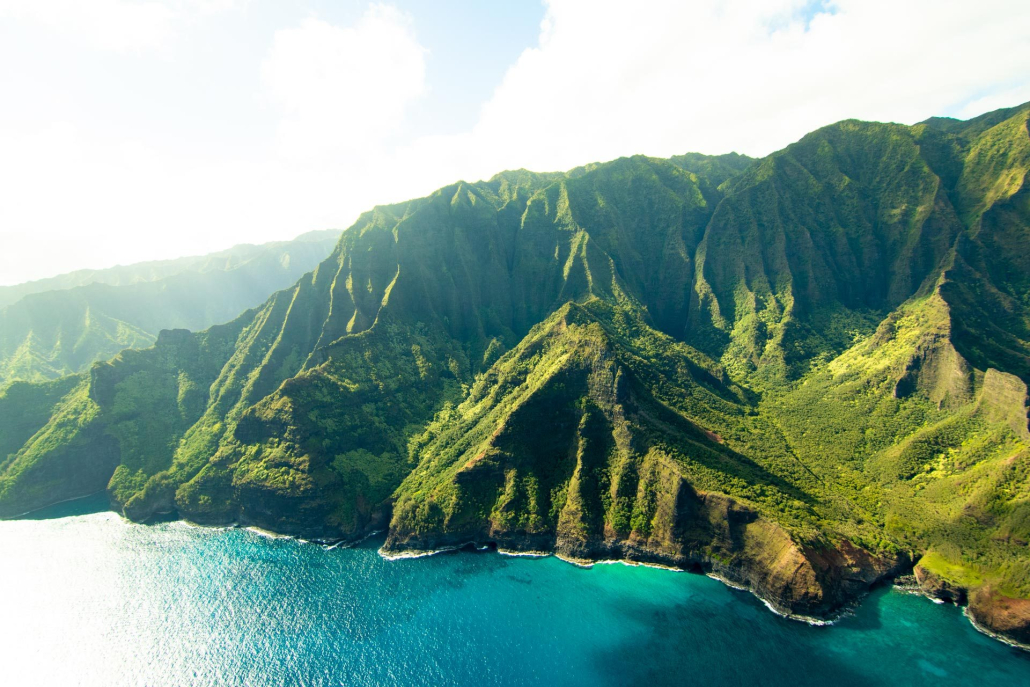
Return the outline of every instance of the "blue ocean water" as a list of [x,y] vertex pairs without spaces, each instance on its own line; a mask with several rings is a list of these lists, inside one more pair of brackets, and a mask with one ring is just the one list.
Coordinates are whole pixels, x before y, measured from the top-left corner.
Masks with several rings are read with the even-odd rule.
[[238,529],[206,529],[174,522],[143,527],[103,512],[0,523],[0,682],[7,685],[643,685],[935,685],[1030,684],[1030,655],[978,634],[955,607],[935,605],[925,599],[889,589],[878,590],[854,614],[829,627],[814,627],[775,616],[753,597],[703,576],[621,565],[598,565],[586,571],[553,558],[531,559],[468,552],[389,562],[377,555],[377,540],[351,549],[332,549]]

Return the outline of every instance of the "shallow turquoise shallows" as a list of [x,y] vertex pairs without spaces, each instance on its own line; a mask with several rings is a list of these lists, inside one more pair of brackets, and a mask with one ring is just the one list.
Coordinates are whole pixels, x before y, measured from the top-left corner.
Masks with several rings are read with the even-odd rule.
[[110,512],[0,523],[0,682],[6,685],[628,685],[831,685],[1030,685],[1030,655],[978,634],[955,607],[938,606],[920,597],[884,589],[873,594],[854,614],[829,627],[813,627],[773,615],[756,599],[703,576],[619,565],[600,565],[586,571],[552,558],[526,559],[487,553],[461,553],[389,562],[377,555],[377,541],[351,549],[334,549],[237,530],[204,529],[177,523],[144,526],[128,523]]

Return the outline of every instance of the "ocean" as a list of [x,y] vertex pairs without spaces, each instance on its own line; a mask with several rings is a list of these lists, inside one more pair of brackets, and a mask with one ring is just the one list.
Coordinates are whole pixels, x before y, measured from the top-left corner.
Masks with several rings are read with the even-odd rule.
[[177,522],[140,526],[85,501],[61,506],[32,520],[0,521],[0,683],[13,686],[350,685],[776,685],[804,686],[1030,684],[1030,655],[978,633],[956,608],[887,587],[875,591],[851,614],[828,626],[813,626],[775,616],[754,596],[700,575],[613,564],[583,569],[553,558],[508,557],[492,552],[460,552],[390,562],[377,555],[381,540],[372,539],[352,548],[332,548],[240,529],[201,528]]

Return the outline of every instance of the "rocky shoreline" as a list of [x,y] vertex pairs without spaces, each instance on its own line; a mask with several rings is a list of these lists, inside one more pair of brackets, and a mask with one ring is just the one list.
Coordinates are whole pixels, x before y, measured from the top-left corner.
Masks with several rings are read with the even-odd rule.
[[467,549],[492,549],[505,555],[534,556],[554,556],[568,563],[582,567],[612,563],[644,566],[706,575],[736,589],[750,592],[776,614],[813,625],[828,625],[855,606],[872,588],[901,574],[910,564],[905,560],[889,562],[881,561],[865,566],[851,565],[850,575],[836,575],[840,571],[828,567],[823,570],[823,582],[807,587],[813,580],[808,578],[804,591],[792,584],[793,580],[815,574],[812,568],[802,571],[805,565],[788,554],[790,574],[783,575],[756,565],[755,559],[745,556],[731,558],[694,551],[671,554],[629,542],[615,540],[570,546],[551,537],[528,536],[513,538],[436,538],[416,543],[399,543],[389,535],[379,554],[389,560],[414,558]]
[[777,606],[775,602],[764,596],[758,591],[746,585],[728,578],[712,569],[707,570],[703,567],[686,568],[650,561],[644,561],[631,558],[610,558],[596,559],[570,558],[554,551],[540,550],[526,551],[509,549],[497,546],[492,542],[484,546],[470,540],[463,545],[447,546],[432,550],[406,550],[399,552],[390,552],[381,547],[378,554],[387,561],[407,560],[466,551],[491,551],[503,556],[531,558],[541,558],[552,557],[579,568],[589,569],[597,565],[619,564],[634,567],[644,567],[671,572],[694,574],[702,574],[735,590],[751,593],[776,615],[815,626],[824,626],[833,624],[836,620],[848,613],[861,599],[855,599],[853,603],[843,607],[831,618],[818,618],[790,612]]
[[[610,539],[596,541],[564,540],[551,533],[534,535],[470,536],[439,534],[402,538],[393,530],[383,527],[382,519],[351,538],[327,537],[324,530],[304,532],[290,528],[282,529],[249,519],[229,522],[213,518],[198,522],[174,513],[163,514],[193,526],[248,529],[264,536],[290,538],[330,548],[353,546],[374,536],[388,533],[379,553],[386,560],[409,559],[465,550],[491,550],[503,555],[522,557],[554,557],[578,567],[615,563],[706,575],[734,589],[751,593],[771,611],[783,617],[813,625],[829,625],[850,612],[878,585],[889,584],[939,603],[950,603],[964,608],[963,613],[978,631],[1013,647],[1030,651],[1030,600],[1009,598],[989,588],[971,590],[947,581],[905,556],[892,560],[879,558],[847,542],[828,548],[803,547],[788,539],[778,542],[780,550],[770,559],[749,548],[741,536],[732,538],[743,547],[736,551],[710,543],[707,547],[681,547],[677,551],[653,542]],[[65,502],[96,496],[96,493],[60,501]]]
[[998,612],[991,602],[997,596],[991,596],[976,603],[977,595],[970,602],[968,590],[948,584],[934,584],[918,565],[902,565],[868,582],[864,589],[825,615],[814,616],[801,613],[781,605],[777,597],[760,588],[751,585],[746,578],[731,567],[716,561],[700,561],[687,567],[653,560],[643,560],[632,557],[616,558],[593,558],[569,557],[553,549],[526,550],[507,548],[494,541],[481,542],[471,540],[432,549],[381,547],[378,553],[386,560],[400,560],[418,558],[467,550],[492,550],[501,555],[524,557],[554,557],[578,567],[587,568],[597,565],[614,563],[705,575],[733,589],[750,593],[758,599],[772,612],[782,617],[816,626],[831,625],[851,612],[873,589],[882,584],[889,584],[903,591],[919,595],[937,603],[949,603],[963,608],[963,614],[977,631],[1015,648],[1030,652],[1030,642],[1024,639],[1030,626],[1030,601],[1004,598],[1010,603],[1015,601],[1019,607],[1018,612],[1006,614],[1004,629],[995,630],[987,623],[998,622]]
[[701,494],[700,501],[708,516],[704,532],[693,531],[694,537],[662,536],[620,538],[612,534],[602,539],[588,539],[551,532],[533,534],[491,531],[414,534],[391,525],[391,508],[382,508],[361,530],[339,538],[323,525],[313,526],[289,518],[269,517],[262,511],[238,512],[232,522],[215,517],[194,522],[188,515],[182,519],[204,526],[248,527],[300,539],[328,547],[349,547],[385,531],[387,535],[379,554],[387,559],[415,558],[466,549],[494,550],[503,555],[534,557],[552,556],[581,567],[614,562],[702,574],[752,594],[777,615],[814,625],[828,625],[849,612],[876,586],[889,583],[911,588],[931,600],[963,606],[965,615],[979,631],[1014,647],[1030,651],[1030,601],[1005,597],[989,589],[969,590],[938,577],[904,554],[894,559],[880,558],[848,542],[799,545],[780,527],[732,499],[718,494]]

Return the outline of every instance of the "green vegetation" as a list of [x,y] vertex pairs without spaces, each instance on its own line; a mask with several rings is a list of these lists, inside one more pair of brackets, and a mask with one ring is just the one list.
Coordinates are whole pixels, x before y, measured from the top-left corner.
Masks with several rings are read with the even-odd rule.
[[40,385],[12,384],[0,398],[0,516],[105,485],[114,505],[138,521],[169,511],[199,522],[252,524],[311,537],[350,539],[389,526],[388,550],[492,541],[516,548],[553,548],[573,557],[618,556],[707,567],[761,589],[782,609],[823,615],[909,560],[952,585],[1030,599],[1030,450],[1026,385],[1030,378],[1030,105],[963,122],[937,118],[915,126],[847,121],[823,128],[765,159],[684,155],[666,161],[636,156],[556,174],[505,172],[482,184],[456,183],[422,199],[373,209],[343,234],[334,252],[311,273],[233,321],[198,333],[166,331],[147,350],[127,351],[79,376]]
[[145,348],[154,344],[159,330],[177,328],[200,330],[236,317],[241,311],[259,305],[274,291],[288,286],[329,254],[339,237],[338,230],[305,234],[292,241],[237,246],[229,250],[204,256],[118,267],[104,270],[86,270],[14,286],[0,287],[0,388],[12,381],[43,381],[86,370],[94,362],[108,359],[127,348]]

